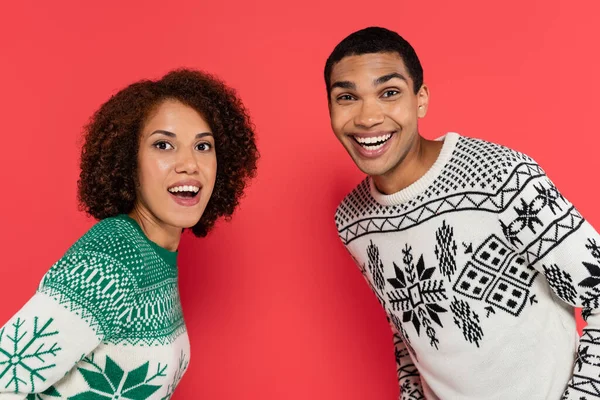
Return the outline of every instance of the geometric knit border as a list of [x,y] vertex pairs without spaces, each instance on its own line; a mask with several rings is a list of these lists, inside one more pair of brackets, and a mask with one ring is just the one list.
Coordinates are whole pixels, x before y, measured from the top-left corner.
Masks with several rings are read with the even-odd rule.
[[596,397],[600,397],[600,380],[576,374],[574,374],[571,383],[569,383],[568,388],[591,395]]
[[587,343],[595,345],[600,345],[600,330],[584,328],[582,334],[580,341],[582,343]]
[[436,199],[423,204],[407,212],[386,217],[370,217],[358,220],[346,226],[339,229],[338,233],[340,238],[345,245],[362,236],[375,232],[393,232],[406,230],[442,214],[466,210],[475,210],[499,213],[505,209],[527,183],[531,180],[546,175],[537,163],[527,163],[523,162],[515,168],[503,186],[494,193],[472,192],[467,191]]
[[532,265],[536,263],[570,235],[581,227],[585,220],[575,208],[571,207],[563,217],[549,225],[547,229],[525,249],[524,254],[529,264]]
[[100,339],[108,334],[107,327],[101,324],[102,318],[97,318],[93,313],[93,312],[84,307],[60,291],[52,287],[46,285],[37,289],[37,291],[50,297],[56,301],[66,309],[82,318],[95,332],[96,336]]
[[43,286],[37,291],[52,298],[69,311],[75,314],[85,321],[95,332],[96,336],[105,343],[138,346],[159,346],[171,344],[182,334],[186,332],[186,327],[183,318],[177,321],[173,329],[158,336],[154,332],[152,337],[145,337],[143,332],[137,332],[137,336],[128,337],[113,333],[108,333],[108,327],[104,326],[100,323],[103,319],[95,317],[93,312],[84,307],[60,291],[48,286]]
[[122,336],[110,338],[105,340],[104,343],[116,345],[126,345],[146,347],[161,346],[168,345],[176,341],[176,339],[187,331],[183,318],[173,331],[165,335],[148,337],[139,336],[133,337],[126,337]]

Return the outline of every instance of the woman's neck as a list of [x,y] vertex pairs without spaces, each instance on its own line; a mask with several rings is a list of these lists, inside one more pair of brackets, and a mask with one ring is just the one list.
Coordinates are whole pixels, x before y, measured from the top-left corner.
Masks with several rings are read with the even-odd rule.
[[136,207],[127,215],[136,221],[148,239],[160,246],[170,251],[176,251],[178,247],[181,237],[181,228],[170,226],[162,222],[148,211],[139,207]]

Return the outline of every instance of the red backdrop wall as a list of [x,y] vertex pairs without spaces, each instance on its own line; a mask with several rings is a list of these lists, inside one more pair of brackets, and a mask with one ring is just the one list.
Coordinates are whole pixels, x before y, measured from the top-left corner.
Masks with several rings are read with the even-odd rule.
[[205,240],[185,236],[180,248],[181,294],[192,345],[192,363],[174,399],[312,399],[335,400],[394,399],[397,394],[391,336],[383,312],[336,236],[333,215],[337,203],[362,177],[330,131],[322,73],[323,63],[335,44],[350,32],[369,25],[381,25],[398,31],[414,45],[422,60],[432,96],[429,116],[420,124],[423,135],[433,138],[451,130],[505,144],[529,154],[540,162],[557,185],[591,223],[600,229],[597,108],[600,89],[597,52],[600,4],[595,0],[505,0],[501,2],[466,1],[305,1],[300,3],[235,1],[106,1],[98,2],[63,1],[45,2],[3,2],[0,8],[0,86],[1,150],[0,247],[0,325],[10,318],[33,293],[44,272],[94,222],[77,211],[76,192],[81,128],[95,109],[120,87],[142,78],[157,78],[174,67],[194,67],[213,71],[239,90],[256,123],[262,157],[259,174],[232,223],[222,224]]

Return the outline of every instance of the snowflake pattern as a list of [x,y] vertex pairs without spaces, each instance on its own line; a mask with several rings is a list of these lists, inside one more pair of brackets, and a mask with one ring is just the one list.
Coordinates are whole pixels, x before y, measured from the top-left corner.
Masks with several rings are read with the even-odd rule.
[[[47,339],[58,334],[58,331],[52,330],[53,319],[49,318],[45,323],[40,323],[39,317],[34,317],[32,327],[28,331],[26,327],[27,320],[18,318],[10,325],[0,330],[0,384],[5,378],[10,378],[4,385],[5,389],[12,388],[14,393],[23,392],[35,392],[37,382],[46,382],[46,377],[42,374],[56,365],[50,361],[62,350],[58,343]],[[11,326],[13,332],[6,332]]]
[[400,387],[401,396],[399,400],[421,400],[425,399],[423,394],[421,388],[410,380],[405,380]]
[[174,376],[172,383],[168,385],[167,392],[165,396],[160,399],[163,400],[169,400],[173,395],[176,388],[183,377],[184,374],[187,369],[189,363],[189,359],[187,359],[182,349],[177,369]]
[[56,389],[53,385],[41,393],[34,393],[28,394],[25,400],[51,400],[51,398],[62,398],[61,394]]
[[448,311],[437,303],[441,301],[447,299],[446,290],[443,285],[443,280],[437,280],[431,279],[436,268],[434,267],[426,268],[422,254],[415,267],[413,261],[412,248],[407,245],[403,251],[403,262],[406,269],[407,275],[393,262],[396,277],[387,279],[395,290],[387,292],[388,300],[394,311],[403,311],[403,322],[411,322],[420,337],[421,327],[425,327],[426,334],[430,339],[430,345],[438,349],[439,340],[437,337],[433,322],[443,328],[439,315]]
[[95,361],[93,352],[89,357],[84,357],[83,362],[89,365],[93,369],[77,368],[89,386],[89,390],[68,398],[71,400],[110,400],[114,399],[143,400],[147,399],[163,385],[150,385],[155,379],[166,376],[167,365],[161,368],[160,362],[153,376],[147,377],[149,368],[149,361],[127,373],[114,361],[110,357],[106,356],[105,367],[103,370]]
[[[580,296],[583,306],[582,315],[583,319],[587,321],[593,310],[600,307],[600,288],[598,285],[600,282],[600,267],[595,264],[587,262],[582,262],[590,274],[590,276],[582,280],[578,285],[583,288],[588,289]],[[585,246],[590,252],[593,258],[600,263],[600,248],[595,239],[590,238]]]
[[562,210],[557,200],[564,200],[564,198],[549,180],[547,188],[542,185],[534,186],[538,194],[536,197],[529,202],[522,198],[520,199],[521,205],[513,207],[518,217],[509,224],[500,221],[505,236],[513,246],[523,244],[518,235],[527,228],[534,234],[536,234],[536,226],[542,227],[543,223],[539,217],[540,212],[545,208],[549,207],[552,213],[556,215],[557,209]]

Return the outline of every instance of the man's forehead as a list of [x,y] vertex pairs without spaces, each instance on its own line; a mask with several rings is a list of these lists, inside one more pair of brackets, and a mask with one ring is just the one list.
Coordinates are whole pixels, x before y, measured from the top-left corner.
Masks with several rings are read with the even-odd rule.
[[369,53],[371,54],[353,55],[345,57],[333,66],[331,76],[331,82],[364,79],[372,79],[395,72],[409,78],[406,68],[402,59],[397,53]]

